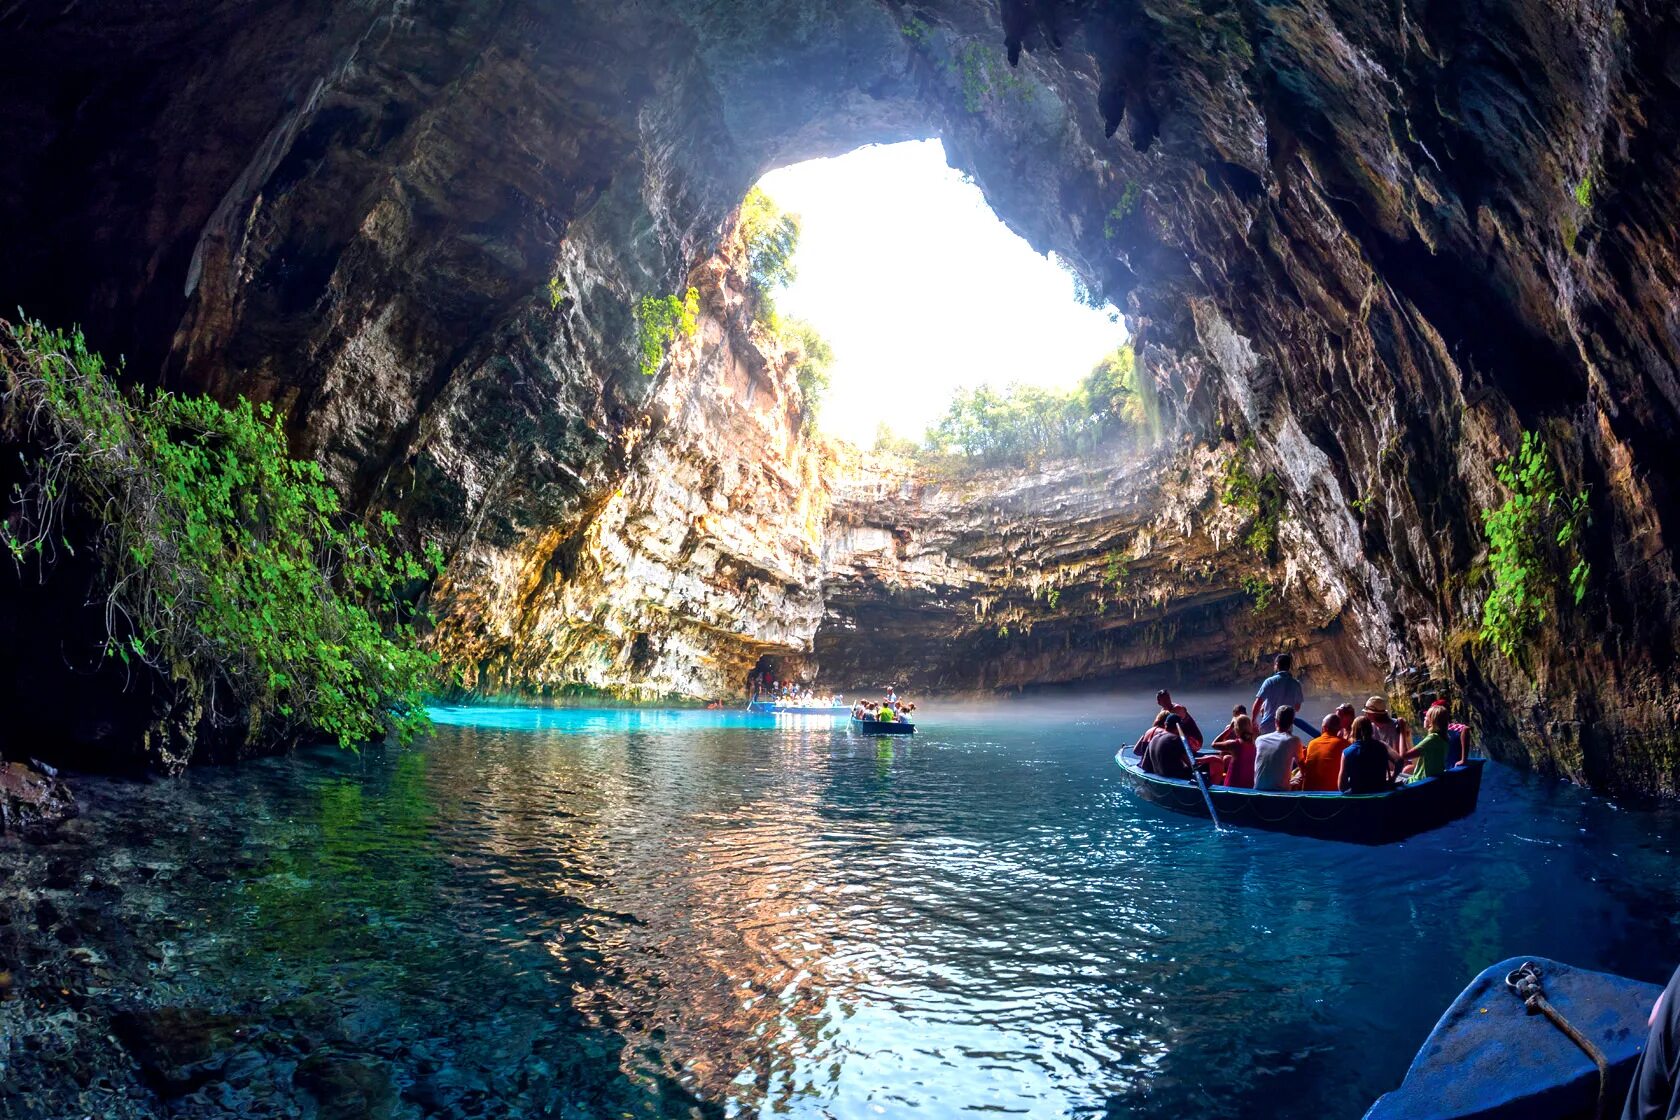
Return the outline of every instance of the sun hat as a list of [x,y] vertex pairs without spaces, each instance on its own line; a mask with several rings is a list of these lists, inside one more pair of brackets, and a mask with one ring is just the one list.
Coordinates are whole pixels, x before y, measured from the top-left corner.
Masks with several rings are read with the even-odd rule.
[[1388,708],[1385,699],[1381,696],[1372,696],[1367,700],[1364,711],[1377,714],[1388,714]]

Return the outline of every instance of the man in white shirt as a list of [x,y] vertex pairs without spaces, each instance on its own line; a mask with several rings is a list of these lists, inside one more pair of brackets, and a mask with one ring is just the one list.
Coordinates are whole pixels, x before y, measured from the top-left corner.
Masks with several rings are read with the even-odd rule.
[[1259,790],[1288,791],[1293,773],[1301,758],[1302,742],[1293,732],[1295,711],[1291,706],[1285,705],[1278,708],[1275,714],[1277,731],[1259,736],[1256,742],[1256,753],[1254,789]]

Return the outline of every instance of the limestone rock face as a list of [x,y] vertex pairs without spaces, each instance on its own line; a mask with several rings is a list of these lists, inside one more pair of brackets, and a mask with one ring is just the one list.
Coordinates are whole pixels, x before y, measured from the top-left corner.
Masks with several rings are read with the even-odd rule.
[[[1025,639],[1020,595],[1002,590],[964,632],[1000,644],[979,663],[935,668],[939,680],[1003,685],[1214,647],[1235,622],[1213,604],[1243,574],[1290,588],[1307,616],[1384,669],[1455,681],[1502,753],[1617,790],[1674,792],[1680,779],[1674,665],[1680,639],[1671,443],[1680,406],[1680,112],[1680,14],[1665,0],[1435,0],[1108,4],[1031,0],[811,0],[711,4],[448,0],[423,5],[183,3],[76,6],[21,0],[0,13],[0,139],[10,163],[0,187],[0,302],[85,326],[140,379],[274,399],[289,411],[297,448],[325,462],[356,505],[393,507],[458,558],[439,641],[487,685],[556,685],[583,678],[694,691],[736,672],[753,653],[801,644],[844,666],[847,626],[974,615],[975,584],[1039,579],[1038,613]],[[639,372],[633,311],[639,298],[678,292],[715,252],[744,190],[769,167],[866,143],[936,134],[1015,230],[1070,261],[1137,326],[1143,360],[1191,438],[1243,459],[1281,488],[1287,529],[1265,574],[1223,569],[1187,606],[1177,646],[1116,627],[1115,612],[1057,622],[1092,592],[1092,541],[1027,558],[1012,540],[1095,528],[1086,504],[1112,500],[1115,540],[1154,533],[1156,507],[1067,475],[1062,527],[1037,520],[1058,499],[999,482],[996,541],[981,541],[956,488],[923,484],[898,526],[871,522],[862,467],[832,491],[751,479],[752,447],[699,448],[758,431],[770,474],[796,480],[811,455],[759,399],[753,357],[733,345],[674,356],[654,379]],[[1579,606],[1559,598],[1519,664],[1469,642],[1488,586],[1479,515],[1504,497],[1491,469],[1529,431],[1541,434],[1568,493],[1589,493],[1591,586]],[[907,602],[874,597],[871,564],[881,588],[921,584]],[[728,334],[724,301],[708,312],[707,338]],[[1086,472],[1164,485],[1101,462]],[[600,596],[633,576],[633,601]],[[998,308],[999,329],[1034,330]],[[1212,512],[1184,538],[1218,531]]]

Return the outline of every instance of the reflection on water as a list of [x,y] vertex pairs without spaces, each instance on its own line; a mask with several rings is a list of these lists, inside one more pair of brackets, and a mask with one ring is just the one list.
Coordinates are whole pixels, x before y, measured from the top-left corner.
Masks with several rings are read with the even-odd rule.
[[[929,710],[914,740],[869,739],[823,721],[776,721],[732,712],[441,710],[434,740],[412,752],[327,753],[197,776],[135,796],[96,785],[93,826],[128,847],[137,863],[187,859],[215,870],[166,880],[149,906],[202,917],[182,933],[171,998],[218,996],[259,1020],[334,1024],[326,1044],[389,1068],[400,1114],[858,1115],[1005,1113],[1035,1116],[1352,1116],[1397,1081],[1433,1018],[1475,971],[1506,954],[1537,953],[1660,980],[1678,952],[1665,817],[1635,814],[1493,767],[1478,816],[1389,849],[1371,850],[1212,828],[1138,804],[1121,786],[1111,755],[1147,714],[1144,708]],[[1197,713],[1229,710],[1230,696],[1188,697]],[[191,836],[150,823],[186,816]]]

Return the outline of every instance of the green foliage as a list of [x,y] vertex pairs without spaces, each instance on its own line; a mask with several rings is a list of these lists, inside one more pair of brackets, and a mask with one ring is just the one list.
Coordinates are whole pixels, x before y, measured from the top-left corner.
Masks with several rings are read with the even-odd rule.
[[795,259],[802,231],[800,216],[782,211],[764,190],[755,186],[742,201],[736,232],[748,261],[748,281],[755,301],[754,316],[762,326],[799,354],[795,370],[803,422],[808,431],[814,425],[829,384],[834,355],[830,345],[810,322],[794,319],[784,320],[776,313],[775,294],[797,278]]
[[899,28],[912,47],[921,51],[950,76],[956,79],[964,110],[977,115],[985,110],[989,102],[1010,98],[1023,101],[1031,95],[1032,86],[1029,81],[1011,69],[995,47],[989,43],[973,40],[964,42],[947,56],[941,56],[936,47],[934,29],[919,17],[912,15]]
[[1595,186],[1592,174],[1588,172],[1575,186],[1572,193],[1575,200],[1582,209],[1591,209],[1595,193]]
[[1276,589],[1270,581],[1256,575],[1247,575],[1241,581],[1241,588],[1253,601],[1253,612],[1257,614],[1265,612],[1273,601]]
[[1061,590],[1058,588],[1050,588],[1047,593],[1046,600],[1048,607],[1053,610],[1057,608],[1059,604],[1061,596]]
[[689,288],[680,299],[674,295],[662,297],[646,296],[638,302],[636,312],[641,373],[650,377],[658,373],[668,348],[676,339],[692,337],[698,327],[699,295],[697,289]]
[[1517,455],[1494,466],[1497,479],[1510,493],[1503,504],[1482,514],[1488,549],[1487,568],[1493,584],[1483,607],[1480,636],[1509,658],[1518,658],[1549,615],[1563,587],[1576,606],[1586,597],[1591,568],[1582,553],[1583,536],[1590,523],[1587,492],[1564,495],[1551,455],[1536,432],[1524,432]]
[[559,310],[566,294],[566,286],[559,277],[555,276],[550,278],[547,284],[547,292],[551,310]]
[[822,404],[822,399],[830,384],[830,371],[834,358],[832,347],[813,325],[803,320],[787,319],[779,323],[781,338],[799,353],[795,370],[804,426],[808,430],[814,425]]
[[1101,291],[1091,286],[1070,260],[1057,254],[1052,254],[1054,261],[1069,278],[1072,285],[1075,300],[1084,306],[1094,310],[1101,310],[1107,303]]
[[748,278],[758,302],[757,317],[774,325],[774,294],[797,278],[797,269],[793,261],[802,232],[800,216],[782,211],[762,189],[755,185],[742,201],[737,231],[748,260]]
[[985,107],[988,100],[1005,96],[1024,98],[1030,93],[1030,85],[1022,78],[1010,70],[993,47],[977,42],[967,42],[957,51],[949,67],[959,79],[964,108],[971,113],[980,113]]
[[1106,555],[1104,568],[1101,580],[1103,586],[1118,589],[1124,585],[1128,574],[1129,557],[1118,551],[1111,551]]
[[1098,363],[1078,385],[1067,391],[1015,384],[1001,391],[985,386],[957,392],[944,417],[926,433],[926,446],[931,451],[991,461],[1025,460],[1036,456],[1086,453],[1118,434],[1147,427],[1152,417],[1153,397],[1141,384],[1134,353],[1124,346]]
[[1246,437],[1239,445],[1239,452],[1230,456],[1221,469],[1220,500],[1226,505],[1252,515],[1243,540],[1244,546],[1264,560],[1276,560],[1278,523],[1283,511],[1283,492],[1280,482],[1273,473],[1258,478],[1244,466],[1244,453],[1255,451],[1253,437]]
[[872,447],[874,451],[900,455],[908,457],[916,456],[922,449],[913,441],[897,435],[885,420],[878,422]]
[[1104,226],[1104,237],[1111,240],[1118,236],[1122,224],[1137,208],[1141,199],[1141,187],[1137,180],[1128,180],[1123,189],[1122,195],[1105,219]]
[[0,323],[0,362],[15,415],[27,417],[36,454],[28,482],[15,488],[4,540],[15,560],[42,558],[47,542],[62,541],[69,502],[101,518],[98,546],[107,616],[106,656],[206,682],[209,700],[283,732],[309,730],[349,745],[393,733],[405,741],[427,725],[420,692],[437,659],[416,649],[409,593],[441,570],[441,554],[432,547],[422,559],[393,547],[397,518],[386,512],[374,524],[348,523],[318,464],[290,458],[280,418],[268,405],[241,399],[232,405],[156,392],[126,398],[78,332],[66,335],[27,320],[18,327]]

